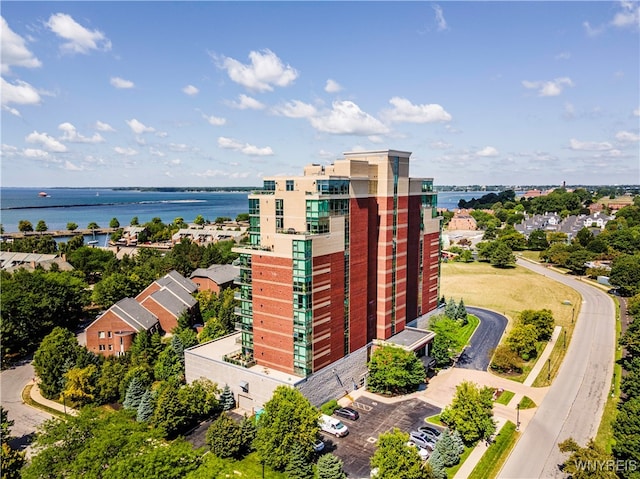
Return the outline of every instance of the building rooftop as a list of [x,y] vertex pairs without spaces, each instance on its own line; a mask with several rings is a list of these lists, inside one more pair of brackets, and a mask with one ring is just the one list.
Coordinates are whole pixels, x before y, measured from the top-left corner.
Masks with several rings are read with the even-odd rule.
[[406,327],[404,330],[384,341],[386,343],[398,346],[411,351],[418,349],[429,342],[435,337],[435,333],[431,331],[410,327]]
[[134,299],[132,298],[124,298],[110,308],[111,311],[137,331],[148,330],[158,323],[157,317],[150,312]]
[[199,277],[207,278],[213,281],[219,285],[232,282],[239,273],[239,268],[230,264],[224,264],[220,265],[212,265],[207,268],[197,268],[190,276],[190,278]]

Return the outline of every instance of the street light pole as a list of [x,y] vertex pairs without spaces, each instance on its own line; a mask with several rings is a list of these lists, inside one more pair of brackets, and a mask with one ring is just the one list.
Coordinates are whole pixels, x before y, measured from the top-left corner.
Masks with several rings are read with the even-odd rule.
[[566,329],[564,329],[564,336],[563,345],[563,349],[566,349]]
[[551,359],[548,359],[548,381],[550,381],[551,371]]
[[519,413],[520,409],[520,403],[518,402],[516,407],[517,409],[517,416],[516,427],[516,431],[519,431],[520,429]]
[[573,325],[574,321],[575,307],[572,307],[572,318],[571,322]]

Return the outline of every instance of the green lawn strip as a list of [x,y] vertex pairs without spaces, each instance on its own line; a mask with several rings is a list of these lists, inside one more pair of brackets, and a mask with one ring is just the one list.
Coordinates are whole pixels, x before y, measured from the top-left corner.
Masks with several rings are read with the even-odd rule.
[[[609,395],[605,404],[602,417],[596,436],[594,440],[596,444],[609,453],[611,453],[614,442],[613,435],[612,424],[616,417],[620,393],[620,386],[622,371],[622,367],[619,362],[623,355],[623,348],[616,348],[614,367],[614,373],[612,389],[613,394]],[[619,305],[618,301],[614,301],[616,308],[616,345],[621,332],[621,326]]]
[[466,446],[463,452],[460,456],[460,460],[459,463],[449,468],[445,468],[447,475],[447,479],[452,479],[466,460],[473,450],[475,445],[470,447]]
[[255,452],[248,455],[240,461],[232,459],[220,459],[227,466],[221,472],[227,476],[221,475],[218,477],[230,477],[254,479],[263,477],[266,479],[286,479],[286,475],[284,473],[275,471],[265,465],[264,472],[264,476],[262,476],[263,467],[259,460],[258,456]]
[[437,415],[431,416],[426,418],[425,421],[432,424],[443,427],[444,425],[440,420],[440,416],[438,413]]
[[516,393],[512,392],[512,391],[504,390],[496,400],[495,402],[499,404],[507,405]]
[[463,347],[468,343],[472,335],[478,326],[480,322],[479,318],[473,315],[468,314],[467,317],[468,321],[466,325],[461,328],[460,329],[455,337],[458,342]]
[[519,435],[515,430],[516,425],[508,420],[496,437],[494,442],[491,444],[469,476],[469,479],[488,479],[497,477],[499,473],[511,450],[514,446]]
[[536,407],[536,405],[534,401],[527,396],[524,396],[522,400],[520,402],[520,409],[528,409]]
[[518,256],[520,256],[526,259],[536,262],[540,262],[540,251],[525,250],[525,251],[518,252]]
[[22,399],[24,403],[28,405],[46,412],[55,416],[60,417],[64,416],[64,414],[57,410],[36,402],[31,398],[31,390],[34,384],[29,384],[23,389],[22,394]]

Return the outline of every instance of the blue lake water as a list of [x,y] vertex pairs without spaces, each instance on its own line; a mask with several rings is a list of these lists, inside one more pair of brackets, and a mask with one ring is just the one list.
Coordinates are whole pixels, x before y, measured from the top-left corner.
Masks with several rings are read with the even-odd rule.
[[[199,214],[211,222],[218,217],[229,217],[234,219],[238,214],[248,212],[247,192],[175,191],[177,192],[126,190],[102,188],[52,188],[44,190],[33,188],[0,188],[0,221],[6,232],[18,232],[18,223],[22,220],[30,221],[34,227],[40,220],[44,220],[49,230],[65,230],[67,223],[74,222],[81,228],[86,228],[89,223],[95,222],[101,227],[108,227],[112,218],[117,218],[121,226],[128,225],[133,217],[138,217],[140,225],[158,216],[164,223],[173,222],[175,218],[181,217],[186,222],[192,222]],[[438,197],[438,207],[450,209],[456,208],[459,200],[481,197],[486,192],[439,192]],[[40,192],[47,193],[46,197],[39,196]]]

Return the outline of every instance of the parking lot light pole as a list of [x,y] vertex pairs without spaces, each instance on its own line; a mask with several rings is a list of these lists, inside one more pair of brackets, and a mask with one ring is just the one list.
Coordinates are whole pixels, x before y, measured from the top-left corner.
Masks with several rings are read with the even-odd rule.
[[518,402],[516,406],[517,412],[516,429],[516,431],[519,431],[520,429],[519,410],[520,412],[520,402]]
[[550,381],[551,371],[551,360],[549,357],[548,362],[548,381]]

